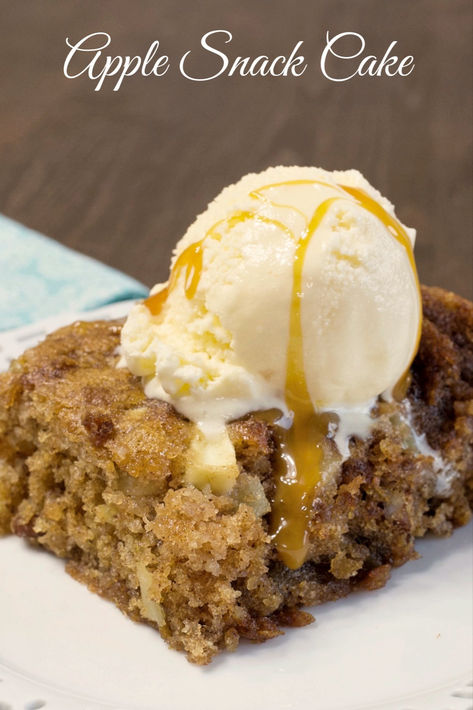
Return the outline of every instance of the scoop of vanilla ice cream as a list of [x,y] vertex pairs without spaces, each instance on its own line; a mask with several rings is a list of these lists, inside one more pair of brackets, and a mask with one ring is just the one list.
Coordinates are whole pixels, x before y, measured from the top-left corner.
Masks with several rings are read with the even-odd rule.
[[[146,395],[171,402],[176,409],[204,428],[236,418],[251,411],[276,408],[289,415],[285,396],[295,260],[302,259],[298,247],[303,239],[308,245],[303,259],[300,298],[301,343],[307,389],[315,408],[326,409],[363,405],[395,385],[409,366],[416,349],[421,313],[421,305],[415,268],[407,250],[379,218],[340,186],[360,188],[394,217],[394,207],[356,171],[330,172],[315,168],[279,167],[247,176],[224,190],[195,221],[177,245],[173,258],[174,269],[183,253],[199,242],[203,263],[191,298],[187,288],[189,274],[183,268],[156,316],[143,304],[133,306],[122,332],[122,354],[131,372],[144,377]],[[316,229],[309,234],[317,208],[324,203],[326,210]],[[405,228],[413,247],[416,232]],[[151,293],[158,293],[169,284],[156,285]]]

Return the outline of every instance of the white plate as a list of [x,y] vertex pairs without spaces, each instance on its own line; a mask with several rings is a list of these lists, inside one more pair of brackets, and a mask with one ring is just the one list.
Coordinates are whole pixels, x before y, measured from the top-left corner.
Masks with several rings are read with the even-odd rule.
[[[388,586],[375,592],[360,593],[315,609],[317,623],[304,628],[290,630],[282,637],[257,647],[243,642],[235,654],[223,654],[207,668],[190,666],[181,655],[169,650],[154,630],[128,620],[111,604],[94,595],[63,572],[63,562],[46,553],[31,549],[21,540],[11,537],[0,540],[0,710],[97,710],[101,708],[153,710],[252,710],[263,707],[272,710],[466,710],[471,708],[473,560],[471,524],[447,539],[427,539],[417,543],[422,558],[394,571]],[[73,320],[74,313],[0,335],[0,355],[5,363],[48,331]],[[115,304],[80,317],[120,317],[130,304]]]

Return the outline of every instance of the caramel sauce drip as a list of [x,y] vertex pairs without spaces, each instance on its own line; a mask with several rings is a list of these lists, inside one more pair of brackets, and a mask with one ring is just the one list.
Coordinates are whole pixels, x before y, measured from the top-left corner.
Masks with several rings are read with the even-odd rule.
[[[299,213],[306,219],[304,213],[292,206],[275,203],[262,193],[270,188],[305,184],[320,185],[331,188],[340,194],[324,201],[318,206],[304,231],[296,242],[290,310],[290,319],[285,388],[285,399],[288,410],[293,414],[290,428],[286,429],[273,417],[279,448],[276,466],[276,491],[272,507],[271,526],[272,538],[281,559],[288,568],[297,569],[305,562],[309,546],[309,526],[314,493],[322,477],[323,467],[323,441],[327,431],[327,417],[314,409],[308,390],[304,363],[301,312],[305,256],[311,240],[333,203],[350,195],[365,209],[377,217],[406,251],[415,277],[418,291],[420,313],[422,313],[420,290],[411,242],[403,226],[362,189],[311,180],[298,180],[264,186],[250,193],[251,198],[261,199],[275,207],[287,207]],[[184,272],[184,290],[187,298],[193,299],[202,274],[204,242],[209,238],[222,239],[218,229],[223,225],[230,229],[248,219],[258,220],[280,227],[294,240],[294,236],[284,224],[251,212],[240,212],[215,224],[201,240],[190,245],[179,255],[172,268],[168,286],[144,301],[152,314],[159,315],[170,293],[177,285]],[[409,381],[408,369],[394,389],[394,396],[405,396]],[[415,348],[412,354],[412,360],[417,350],[421,333],[420,323]]]
[[[294,261],[285,397],[287,406],[294,416],[290,430],[279,429],[278,435],[280,452],[277,464],[276,492],[272,508],[271,531],[280,558],[290,569],[297,569],[305,562],[309,547],[309,526],[314,493],[321,479],[323,470],[323,439],[326,434],[324,419],[313,407],[308,391],[303,360],[303,338],[301,322],[302,274],[305,257],[310,241],[330,207],[339,197],[326,199],[317,208],[307,230],[299,240]],[[420,289],[410,239],[401,224],[363,190],[344,186],[339,186],[346,192],[353,196],[362,207],[376,216],[402,245],[407,252],[416,281],[420,300]],[[406,394],[409,380],[406,372],[395,388],[394,394],[398,397]],[[421,332],[420,326],[412,360],[417,350]]]
[[276,473],[277,477],[276,491],[272,509],[271,531],[274,543],[283,562],[291,569],[298,569],[305,560],[308,549],[308,530],[314,491],[321,478],[323,456],[322,443],[326,431],[321,418],[314,409],[308,390],[304,364],[301,313],[303,282],[303,269],[306,253],[312,237],[332,204],[339,198],[334,197],[326,200],[318,206],[306,230],[297,243],[293,266],[293,280],[290,310],[289,339],[286,371],[285,394],[286,405],[293,415],[292,426],[287,430],[279,427],[278,437],[280,442]]
[[405,399],[407,395],[412,382],[412,375],[409,368],[404,374],[398,381],[392,390],[392,395],[395,401],[400,402]]
[[188,299],[192,299],[196,292],[202,270],[203,260],[203,256],[202,252],[204,239],[190,245],[180,254],[172,268],[168,285],[161,290],[145,299],[144,304],[149,310],[153,316],[159,315],[170,293],[176,286],[182,273],[185,272],[184,288],[185,294]]
[[419,346],[422,330],[422,299],[416,265],[413,250],[410,239],[406,231],[399,221],[391,215],[375,200],[368,195],[363,189],[359,188],[345,186],[341,186],[343,190],[353,196],[360,205],[379,219],[392,235],[403,247],[406,251],[415,280],[418,298],[419,308],[419,324],[415,344],[409,365],[401,380],[407,377],[408,372]]

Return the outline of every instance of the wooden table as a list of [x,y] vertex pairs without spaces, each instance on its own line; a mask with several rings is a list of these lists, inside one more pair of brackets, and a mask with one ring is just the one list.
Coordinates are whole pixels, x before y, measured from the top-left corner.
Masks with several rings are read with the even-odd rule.
[[[297,0],[138,0],[66,0],[2,1],[0,5],[0,116],[0,211],[66,244],[125,271],[149,285],[166,278],[171,248],[193,219],[222,187],[246,173],[277,164],[319,165],[329,169],[356,167],[396,205],[399,218],[419,231],[416,251],[421,279],[472,297],[471,129],[472,125],[471,68],[471,8],[469,0]],[[177,72],[177,59],[188,49],[196,51],[202,34],[212,29],[229,29],[233,34],[229,55],[287,54],[300,39],[309,68],[300,78],[223,77],[207,82],[189,82]],[[130,77],[116,93],[110,80],[99,93],[86,77],[67,80],[63,74],[67,36],[76,41],[90,32],[107,31],[112,36],[111,54],[142,54],[156,38],[175,66],[163,78]],[[335,33],[350,30],[364,34],[369,52],[381,56],[391,41],[397,39],[399,54],[414,54],[416,70],[407,78],[358,78],[338,83],[327,81],[318,67],[326,30]]]

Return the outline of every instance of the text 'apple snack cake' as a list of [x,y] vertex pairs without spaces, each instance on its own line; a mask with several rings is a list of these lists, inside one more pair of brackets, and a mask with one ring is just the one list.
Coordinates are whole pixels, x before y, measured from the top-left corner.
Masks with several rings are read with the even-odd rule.
[[77,322],[56,332],[18,358],[0,378],[0,532],[11,531],[67,560],[67,571],[113,602],[132,618],[153,624],[172,647],[184,651],[191,662],[206,663],[220,650],[236,648],[240,637],[261,641],[279,635],[281,626],[306,624],[313,618],[300,607],[335,599],[357,589],[375,589],[386,583],[391,569],[415,557],[414,539],[430,532],[444,536],[470,519],[473,483],[473,305],[458,296],[436,288],[419,287],[413,254],[414,232],[398,222],[392,206],[357,171],[331,172],[313,168],[282,167],[247,176],[222,192],[189,229],[175,249],[168,282],[155,287],[147,300],[132,307],[126,322]]

